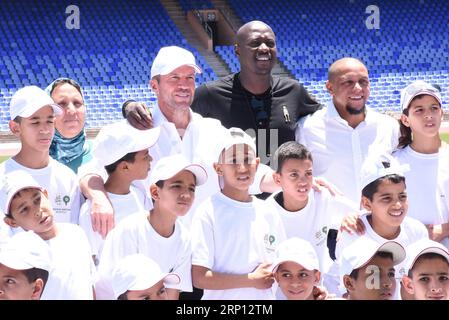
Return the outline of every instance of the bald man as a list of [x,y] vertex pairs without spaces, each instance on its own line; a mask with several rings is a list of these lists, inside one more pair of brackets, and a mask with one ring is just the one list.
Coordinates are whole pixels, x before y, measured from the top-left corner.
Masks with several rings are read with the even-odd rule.
[[[206,83],[197,88],[191,108],[205,117],[211,117],[220,120],[224,127],[238,127],[250,133],[257,134],[258,138],[257,144],[258,154],[262,162],[267,164],[271,155],[283,142],[295,140],[295,127],[298,119],[314,112],[322,106],[310,96],[305,88],[298,81],[285,77],[281,78],[272,76],[271,72],[276,61],[277,56],[276,37],[270,26],[260,21],[252,21],[243,25],[238,31],[236,36],[235,51],[240,63],[240,72],[235,73],[216,81]],[[270,129],[274,129],[271,134],[270,140]]]
[[353,58],[343,58],[333,63],[328,70],[328,79],[326,83],[326,88],[332,98],[327,107],[299,121],[295,139],[306,146],[312,153],[314,175],[326,178],[330,182],[334,184],[344,195],[356,203],[360,203],[361,196],[360,179],[359,175],[362,163],[369,153],[391,153],[398,145],[399,126],[397,120],[389,116],[381,114],[365,106],[370,94],[370,82],[367,68],[360,60]]

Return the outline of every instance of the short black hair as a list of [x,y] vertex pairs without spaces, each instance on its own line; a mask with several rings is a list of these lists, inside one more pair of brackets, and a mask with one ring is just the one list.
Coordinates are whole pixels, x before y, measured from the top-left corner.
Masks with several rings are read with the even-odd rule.
[[371,202],[373,199],[374,194],[378,191],[378,189],[379,185],[384,181],[389,181],[395,184],[398,184],[402,182],[405,184],[405,177],[397,174],[391,174],[377,179],[365,186],[362,190],[362,196],[368,198]]
[[129,291],[127,291],[123,293],[118,296],[117,300],[128,300],[127,293]]
[[413,276],[413,270],[416,264],[421,261],[424,260],[439,259],[445,261],[448,265],[448,269],[449,267],[449,263],[445,257],[440,254],[433,252],[429,252],[423,254],[418,257],[413,265],[413,267],[409,269],[408,273],[408,277],[412,278]]
[[310,151],[303,145],[295,141],[289,141],[282,144],[276,151],[274,156],[276,169],[275,172],[280,173],[285,162],[290,159],[307,160],[313,161],[312,155]]
[[43,283],[43,288],[42,293],[45,288],[49,275],[49,271],[43,269],[37,268],[32,268],[30,269],[22,270],[27,280],[30,284],[34,282],[38,279],[42,279]]
[[[393,255],[391,252],[381,251],[377,251],[373,257],[388,258],[392,260],[393,260]],[[352,279],[357,280],[359,274],[359,270],[365,266],[366,264],[365,265],[356,269],[352,270],[352,271],[349,275],[349,277],[354,278]],[[372,259],[371,257],[370,261]]]
[[128,153],[124,156],[118,160],[113,163],[106,166],[105,165],[105,169],[109,175],[115,171],[119,163],[123,161],[127,162],[134,163],[137,152],[131,152],[129,153]]

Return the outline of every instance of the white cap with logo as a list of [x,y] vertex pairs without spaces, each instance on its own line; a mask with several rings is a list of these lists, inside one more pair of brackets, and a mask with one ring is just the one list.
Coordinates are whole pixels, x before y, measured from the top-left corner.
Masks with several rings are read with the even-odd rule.
[[402,166],[395,158],[388,154],[375,154],[367,157],[362,165],[360,176],[361,182],[361,190],[371,183],[380,178],[384,177],[388,175],[396,174],[402,176],[409,170],[409,165],[403,164]]
[[93,143],[92,154],[101,166],[106,166],[111,164],[120,159],[128,153],[135,152],[147,149],[154,145],[158,140],[160,133],[160,127],[144,130],[137,129],[132,126],[125,119],[120,121],[103,127],[98,134]]
[[400,102],[402,111],[408,108],[410,103],[416,96],[421,95],[430,95],[434,97],[442,107],[442,101],[441,94],[437,88],[426,82],[422,80],[417,80],[401,90],[401,98]]
[[170,156],[164,157],[157,161],[155,167],[151,170],[150,175],[150,184],[154,184],[159,181],[169,179],[176,175],[183,170],[187,170],[193,173],[196,178],[196,184],[197,186],[201,185],[205,183],[207,179],[207,172],[201,165],[192,163],[187,160],[182,154],[176,154]]
[[50,272],[51,268],[51,251],[49,246],[45,241],[32,231],[25,232],[20,232],[11,237],[0,249],[0,263],[12,269],[19,270],[25,270],[35,268],[46,270]]
[[413,243],[406,248],[406,253],[407,257],[404,264],[405,266],[405,274],[407,274],[409,270],[413,267],[417,259],[422,255],[428,253],[432,253],[439,254],[449,262],[449,254],[448,250],[445,246],[438,242],[436,242],[427,238],[423,238]]
[[253,138],[248,134],[240,128],[233,127],[226,130],[227,131],[220,142],[218,142],[216,153],[217,154],[216,158],[218,159],[223,151],[235,145],[247,145],[256,153],[257,151],[255,142],[255,138]]
[[1,178],[0,200],[1,208],[5,215],[9,214],[10,205],[13,198],[16,193],[24,189],[29,188],[35,188],[40,190],[44,190],[35,179],[27,172],[20,170],[10,172]]
[[163,273],[160,268],[160,266],[153,260],[142,254],[133,254],[125,257],[118,262],[112,273],[112,287],[116,298],[129,290],[144,290],[150,288],[157,283],[162,280],[164,281],[164,285],[169,284],[178,284],[180,281],[180,277],[174,273]]
[[290,261],[297,263],[301,265],[308,270],[320,270],[318,258],[316,252],[311,243],[305,240],[296,237],[292,237],[280,243],[276,249],[276,258],[272,265],[272,272],[276,272],[279,265],[285,262]]
[[161,75],[165,75],[182,66],[187,65],[193,67],[196,73],[201,73],[201,69],[197,66],[194,55],[189,51],[183,48],[176,46],[167,46],[160,49],[152,64],[151,71],[151,80],[154,76]]
[[387,241],[382,244],[366,236],[361,236],[342,250],[340,261],[340,270],[339,268],[341,284],[344,275],[350,275],[353,270],[363,267],[374,257],[377,252],[387,252],[392,254],[393,258],[393,265],[396,265],[404,261],[406,254],[405,250],[402,245],[395,241]]
[[45,106],[51,106],[54,112],[54,115],[57,116],[62,115],[63,111],[59,105],[55,103],[53,99],[43,90],[36,86],[25,86],[14,93],[10,102],[10,117],[12,121],[19,116],[24,118],[28,118],[40,109]]

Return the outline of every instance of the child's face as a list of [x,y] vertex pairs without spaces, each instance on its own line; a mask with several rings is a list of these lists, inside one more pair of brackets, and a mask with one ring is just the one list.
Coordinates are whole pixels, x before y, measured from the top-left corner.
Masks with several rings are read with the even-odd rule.
[[431,259],[423,259],[417,260],[413,267],[412,274],[413,276],[411,280],[411,290],[407,289],[408,293],[414,294],[415,300],[449,300],[449,264],[445,258],[433,258]]
[[410,127],[414,135],[418,134],[421,135],[431,137],[438,135],[443,115],[443,112],[437,100],[432,95],[422,95],[415,99],[411,102],[408,109],[409,111],[408,116],[404,115],[401,116],[401,120],[405,125]]
[[174,215],[179,216],[184,216],[189,210],[193,202],[195,195],[195,187],[196,189],[195,177],[191,171],[183,170],[173,177],[164,181],[163,187],[156,190],[158,194],[159,199],[157,199],[159,207],[164,210],[170,212]]
[[275,182],[282,187],[284,199],[284,203],[291,203],[290,207],[302,206],[298,210],[302,208],[307,202],[309,192],[311,188],[313,179],[313,170],[312,172],[313,163],[308,159],[289,159],[284,162],[280,173],[275,173],[274,178]]
[[[381,257],[376,255],[364,266],[359,268],[357,280],[349,277],[350,276],[345,276],[345,285],[352,300],[388,300],[392,299],[396,288],[395,271],[392,258],[388,257]],[[349,280],[350,285],[346,284]]]
[[151,168],[151,161],[153,160],[148,151],[148,149],[138,151],[135,156],[135,158],[134,162],[127,162],[128,172],[129,176],[134,180],[139,180],[146,179],[148,175],[148,173]]
[[12,269],[0,263],[0,300],[24,300],[39,299],[42,291],[40,288],[36,293],[35,287],[35,283],[30,283],[25,275],[23,271],[19,270]]
[[161,280],[150,288],[143,290],[129,290],[127,293],[127,299],[130,300],[168,300],[166,289],[164,285],[163,280]]
[[45,233],[54,227],[53,214],[50,202],[47,196],[47,193],[35,188],[30,188],[19,191],[13,198],[10,205],[10,214],[12,218],[8,217],[4,218],[7,223],[13,227],[17,227],[19,226],[26,230],[31,230],[38,234]]
[[288,300],[313,300],[313,289],[319,282],[320,278],[320,274],[318,271],[305,269],[302,265],[292,261],[287,261],[280,264],[274,275],[275,278],[280,288]]
[[395,183],[388,180],[383,180],[378,187],[377,192],[374,193],[372,201],[365,197],[362,198],[362,204],[371,214],[374,226],[392,227],[399,227],[406,215],[408,208],[407,195],[405,189],[405,182]]
[[218,175],[223,177],[225,188],[247,192],[249,186],[253,183],[259,160],[252,149],[245,145],[239,144],[241,145],[234,145],[223,152],[220,158],[220,163],[216,164],[216,170]]
[[20,137],[22,144],[34,150],[42,152],[49,150],[54,134],[55,124],[54,126],[55,119],[53,110],[51,106],[45,106],[37,111],[31,116],[28,118],[22,118],[20,123],[11,122],[11,128],[14,134]]

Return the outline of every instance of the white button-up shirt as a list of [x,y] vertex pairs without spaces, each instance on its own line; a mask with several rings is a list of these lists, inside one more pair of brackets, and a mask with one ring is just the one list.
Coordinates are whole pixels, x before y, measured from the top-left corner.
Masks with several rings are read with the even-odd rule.
[[331,100],[327,107],[299,120],[296,132],[296,141],[306,146],[312,152],[314,176],[323,177],[333,184],[348,198],[355,202],[360,204],[361,194],[360,172],[362,164],[370,153],[392,153],[397,148],[399,133],[399,122],[391,117],[367,108],[365,120],[360,123],[355,129],[349,126],[346,120],[342,119]]

